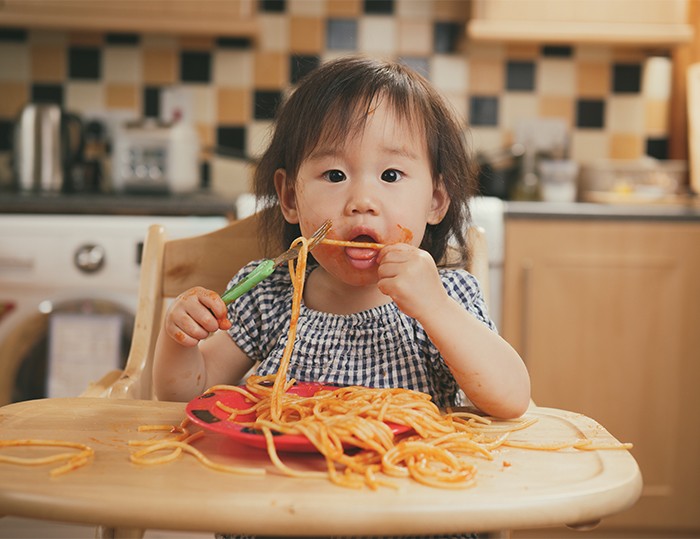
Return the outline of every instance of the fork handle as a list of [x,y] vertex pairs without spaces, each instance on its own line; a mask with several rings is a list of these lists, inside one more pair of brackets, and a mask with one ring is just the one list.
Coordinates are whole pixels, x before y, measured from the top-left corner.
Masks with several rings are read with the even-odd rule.
[[273,273],[275,266],[273,259],[265,259],[244,279],[224,292],[221,296],[226,305],[234,301],[247,292]]

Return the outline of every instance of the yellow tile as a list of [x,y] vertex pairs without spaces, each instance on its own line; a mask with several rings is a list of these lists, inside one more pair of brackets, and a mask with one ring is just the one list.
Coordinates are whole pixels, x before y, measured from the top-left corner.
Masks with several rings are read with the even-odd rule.
[[610,135],[610,153],[609,157],[612,159],[637,159],[643,156],[644,152],[643,147],[643,141],[641,136],[636,134],[614,133]]
[[105,95],[106,105],[108,109],[130,109],[134,110],[139,109],[140,100],[138,98],[138,94],[136,86],[131,84],[107,84],[105,87]]
[[27,84],[22,82],[0,81],[0,94],[2,97],[0,100],[0,118],[13,119],[19,114],[21,108],[29,100],[29,93]]
[[398,53],[403,54],[428,55],[432,53],[433,42],[432,25],[430,21],[420,20],[403,19],[398,21]]
[[251,117],[252,101],[251,94],[249,90],[237,88],[219,88],[217,91],[217,122],[221,124],[244,124],[250,121]]
[[328,17],[359,17],[362,13],[362,0],[328,0],[326,8]]
[[469,90],[472,95],[478,94],[485,95],[497,95],[501,93],[505,86],[505,71],[502,63],[493,61],[485,58],[470,58],[469,63]]
[[51,45],[33,45],[31,48],[31,76],[34,81],[49,82],[63,82],[66,78],[66,49],[63,47],[58,47]]
[[177,59],[176,52],[171,49],[144,48],[142,51],[142,66],[143,72],[142,76],[145,84],[158,85],[172,84],[176,81],[177,73]]
[[70,32],[68,35],[68,44],[74,46],[102,46],[104,43],[104,34],[100,32]]
[[300,17],[292,17],[290,21],[290,53],[315,54],[319,54],[322,50],[324,42],[323,35],[324,26],[322,19],[318,18]]
[[645,123],[644,127],[646,135],[652,135],[656,136],[665,135],[668,133],[669,107],[669,102],[666,100],[646,100],[644,104],[645,112]]
[[254,80],[255,88],[260,89],[280,89],[286,86],[289,79],[288,72],[288,55],[280,52],[256,52],[254,62]]
[[577,89],[578,97],[603,97],[609,94],[611,90],[611,66],[607,63],[596,63],[581,62],[576,65]]
[[539,116],[550,118],[560,118],[564,119],[569,127],[572,127],[574,122],[574,98],[563,96],[546,96],[540,98],[539,107]]
[[215,143],[214,127],[210,124],[204,123],[197,123],[195,127],[199,136],[201,152],[200,153],[200,158],[205,159],[210,159],[212,156],[212,149]]

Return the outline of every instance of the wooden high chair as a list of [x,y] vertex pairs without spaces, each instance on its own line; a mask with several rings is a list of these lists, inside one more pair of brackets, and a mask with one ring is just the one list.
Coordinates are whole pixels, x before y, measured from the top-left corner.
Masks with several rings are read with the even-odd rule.
[[[208,289],[223,292],[232,276],[248,262],[268,256],[274,256],[280,253],[264,253],[257,236],[259,215],[255,214],[247,218],[234,222],[216,231],[193,237],[171,240],[167,240],[167,232],[161,224],[151,226],[144,244],[137,311],[131,346],[125,369],[112,371],[86,390],[82,396],[114,398],[154,399],[151,373],[156,342],[168,301],[194,286],[202,286]],[[471,262],[467,268],[479,281],[488,303],[489,270],[485,234],[482,228],[473,226],[468,229],[468,240],[472,253]]]

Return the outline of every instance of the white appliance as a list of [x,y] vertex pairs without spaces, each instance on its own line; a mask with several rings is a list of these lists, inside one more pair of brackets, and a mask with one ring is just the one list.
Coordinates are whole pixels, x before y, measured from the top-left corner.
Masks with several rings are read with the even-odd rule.
[[149,226],[156,223],[164,225],[170,238],[204,233],[224,226],[228,220],[224,217],[117,216],[65,215],[6,215],[0,215],[0,368],[0,406],[9,402],[49,396],[75,396],[106,372],[122,366],[128,352],[136,309],[140,267],[140,252]]

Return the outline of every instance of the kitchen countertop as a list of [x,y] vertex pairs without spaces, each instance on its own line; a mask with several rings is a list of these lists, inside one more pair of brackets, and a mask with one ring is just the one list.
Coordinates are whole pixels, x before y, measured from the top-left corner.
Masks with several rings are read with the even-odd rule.
[[182,194],[42,194],[7,192],[0,192],[0,213],[47,214],[86,214],[109,215],[150,215],[183,216],[191,215],[202,216],[235,216],[235,204],[233,199],[207,191],[199,191],[194,193]]
[[700,200],[696,198],[690,198],[683,202],[671,204],[610,204],[579,202],[541,202],[509,201],[505,203],[505,215],[507,219],[534,218],[571,219],[658,220],[673,220],[677,221],[700,220]]

